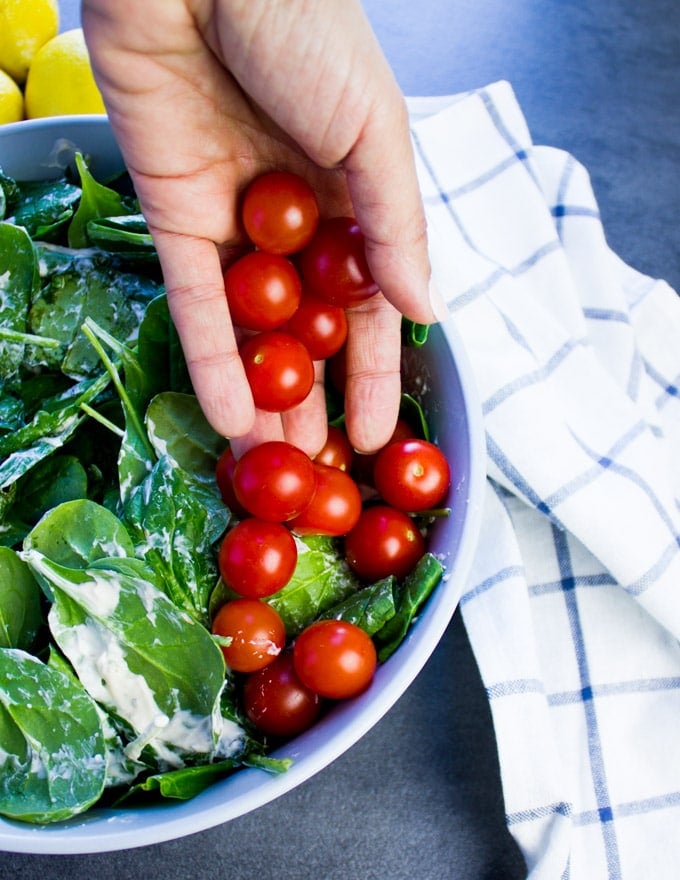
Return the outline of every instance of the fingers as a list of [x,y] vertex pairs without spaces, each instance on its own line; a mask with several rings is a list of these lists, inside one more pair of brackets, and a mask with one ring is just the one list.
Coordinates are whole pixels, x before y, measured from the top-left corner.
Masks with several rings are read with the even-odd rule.
[[280,415],[257,410],[253,427],[246,435],[231,440],[230,445],[237,460],[249,448],[270,440],[285,440],[301,449],[313,458],[324,445],[327,434],[327,415],[324,384],[324,371],[322,362],[315,362],[315,382],[310,394],[302,403],[293,409]]
[[316,361],[314,365],[315,371],[315,380],[311,392],[300,405],[282,415],[282,423],[286,439],[313,457],[318,453],[325,443],[327,435],[327,417],[326,400],[324,384],[324,363]]
[[372,452],[384,445],[392,435],[398,417],[400,398],[401,315],[380,293],[363,304],[348,311],[347,378],[345,397],[346,430],[353,447],[360,452]]
[[156,231],[154,239],[161,263],[171,315],[180,339],[193,385],[206,417],[216,431],[224,436],[235,437],[245,435],[254,427],[255,413],[252,397],[239,354],[227,306],[222,273],[216,246],[208,240]]

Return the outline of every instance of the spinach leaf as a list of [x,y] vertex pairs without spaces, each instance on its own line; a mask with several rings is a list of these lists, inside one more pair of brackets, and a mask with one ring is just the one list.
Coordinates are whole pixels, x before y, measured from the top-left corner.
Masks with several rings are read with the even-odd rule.
[[156,393],[165,390],[192,393],[192,388],[184,356],[175,326],[170,317],[166,296],[163,294],[154,299],[147,307],[138,334],[138,355],[141,367],[153,383],[153,388]]
[[6,547],[0,547],[0,647],[31,650],[42,623],[41,600],[40,588],[27,565],[21,560],[14,550]]
[[396,613],[394,593],[397,582],[395,578],[391,576],[380,580],[359,590],[344,600],[330,608],[319,616],[323,619],[337,619],[353,623],[372,636],[379,632]]
[[29,325],[32,333],[58,341],[59,347],[55,350],[38,347],[33,353],[32,365],[59,368],[67,375],[77,379],[89,376],[99,368],[98,357],[80,330],[87,317],[121,342],[134,343],[146,303],[158,295],[158,283],[133,273],[119,271],[94,261],[81,259],[73,262],[70,268],[49,275],[30,308]]
[[104,787],[106,768],[104,739],[97,709],[83,688],[70,677],[30,655],[15,649],[0,648],[0,750],[4,757],[0,769],[0,813],[11,818],[36,823],[60,821],[83,812],[99,799]]
[[54,640],[73,666],[81,682],[91,696],[128,727],[133,738],[126,748],[126,755],[134,759],[145,753],[161,769],[181,766],[188,757],[202,756],[205,761],[214,753],[225,723],[220,712],[220,694],[224,684],[225,669],[222,653],[206,629],[174,605],[168,597],[141,574],[133,560],[111,558],[84,569],[67,568],[52,561],[34,548],[21,553],[39,581],[48,583],[54,599],[47,620]]
[[9,339],[0,334],[0,381],[3,386],[16,385],[19,368],[23,360],[25,347],[24,343],[13,340],[11,332],[23,333],[27,330],[28,311],[37,271],[33,247],[30,238],[24,229],[8,223],[0,223],[0,331],[10,331]]
[[217,460],[227,444],[226,439],[217,434],[208,422],[195,395],[168,391],[156,395],[150,402],[146,415],[146,426],[150,440],[158,456],[167,455],[173,463],[191,475],[194,479],[215,488],[215,469]]
[[87,380],[74,386],[66,392],[46,401],[30,422],[11,434],[0,436],[0,489],[6,488],[26,473],[39,462],[64,445],[73,435],[85,417],[81,407],[94,399],[108,384],[110,378],[105,374],[91,380]]
[[23,521],[32,525],[36,523],[44,513],[64,502],[88,497],[88,478],[85,469],[78,458],[72,455],[56,454],[41,461],[21,479],[18,497],[13,509],[13,515]]
[[82,191],[79,203],[68,229],[68,243],[71,248],[84,248],[91,244],[87,232],[87,226],[90,221],[98,218],[125,214],[127,210],[123,202],[122,196],[116,191],[96,181],[89,169],[81,153],[76,152],[74,157],[77,170],[79,174]]
[[166,591],[174,603],[204,624],[208,624],[207,608],[210,596],[218,577],[218,573],[213,546],[227,527],[230,515],[216,491],[203,486],[196,482],[167,456],[163,454],[145,480],[131,495],[124,508],[125,520],[141,554],[154,569],[162,574]]
[[407,346],[414,347],[422,347],[427,341],[429,333],[429,325],[425,325],[414,322],[409,319],[402,318],[402,343]]
[[143,214],[138,214],[119,216],[103,216],[97,219],[92,219],[87,223],[86,232],[89,242],[103,250],[124,255],[131,262],[135,263],[141,261],[157,265],[159,260]]
[[50,240],[57,238],[73,216],[76,205],[82,192],[79,187],[68,182],[64,179],[50,181],[17,182],[19,190],[19,197],[12,217],[7,218],[16,225],[24,227],[32,238]]
[[[95,702],[94,704],[100,719],[104,741],[106,769],[105,787],[117,787],[123,785],[129,785],[146,769],[145,765],[138,761],[130,760],[125,753],[123,741],[112,717],[107,713]],[[80,687],[80,683],[73,669],[55,647],[51,644],[48,660],[48,665],[71,679]]]
[[442,578],[443,567],[440,561],[431,553],[426,553],[413,570],[399,585],[397,596],[397,613],[374,635],[379,645],[378,658],[380,662],[384,662],[402,642],[413,620]]
[[337,543],[334,539],[315,535],[298,541],[298,558],[294,575],[286,586],[267,600],[280,614],[285,624],[287,635],[291,637],[299,634],[306,625],[337,603],[358,590],[360,584],[344,560]]
[[212,784],[232,772],[235,768],[242,766],[242,762],[235,759],[227,759],[214,763],[182,768],[148,776],[142,781],[135,785],[115,802],[117,806],[139,795],[151,793],[157,794],[164,798],[183,800],[191,799]]
[[3,173],[0,168],[0,219],[2,219],[10,214],[15,208],[19,201],[20,193],[17,182],[11,177]]
[[49,511],[28,534],[24,542],[24,550],[37,552],[65,568],[84,569],[100,559],[135,557],[135,546],[123,523],[110,511],[90,500],[83,499],[63,503]]

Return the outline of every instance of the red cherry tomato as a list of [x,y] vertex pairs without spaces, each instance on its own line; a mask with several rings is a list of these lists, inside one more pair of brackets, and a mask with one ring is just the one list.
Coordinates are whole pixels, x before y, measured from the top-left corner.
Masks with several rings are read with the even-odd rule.
[[345,556],[351,568],[363,579],[369,581],[376,581],[391,575],[402,578],[412,570],[425,551],[426,547],[424,538],[409,516],[404,512],[385,505],[377,505],[364,509],[357,524],[345,538]]
[[254,516],[273,522],[282,522],[292,519],[304,510],[310,502],[315,490],[315,474],[313,462],[302,450],[284,441],[267,441],[247,450],[238,461],[234,469],[233,480],[234,491],[240,504]]
[[[374,466],[381,449],[373,453],[355,453],[353,461],[353,465],[352,474],[357,482],[369,486],[374,486]],[[386,446],[398,440],[411,438],[416,436],[414,429],[405,419],[399,418],[392,435]]]
[[423,439],[414,438],[393,442],[380,451],[376,459],[373,472],[375,487],[386,503],[405,511],[417,512],[436,507],[445,499],[451,480],[449,465],[442,451],[434,444]]
[[314,382],[314,367],[311,357],[302,343],[291,335],[275,330],[259,333],[245,341],[239,350],[256,408],[271,412],[284,412],[295,407],[305,399],[311,390]]
[[370,272],[366,258],[364,237],[355,220],[346,216],[321,221],[312,240],[300,254],[300,268],[303,279],[314,293],[334,305],[344,308],[350,308],[378,293],[378,287]]
[[284,647],[286,638],[285,627],[280,616],[273,607],[256,599],[240,598],[226,603],[219,609],[212,623],[212,632],[217,635],[232,638],[231,645],[221,647],[227,666],[238,672],[251,672],[264,667],[275,660]]
[[216,480],[221,497],[224,503],[235,516],[241,517],[247,513],[236,497],[233,487],[233,474],[236,464],[236,459],[230,446],[227,446],[218,459],[216,465],[215,474]]
[[314,458],[316,463],[338,468],[346,472],[350,471],[354,455],[354,451],[344,430],[334,425],[329,425],[327,431],[327,439],[324,445]]
[[297,548],[291,532],[282,524],[253,517],[243,519],[227,532],[219,549],[218,562],[221,577],[228,586],[242,597],[253,598],[262,598],[272,595],[286,585],[294,573],[297,560]]
[[297,638],[294,645],[293,656],[295,670],[303,684],[322,696],[333,699],[343,699],[353,697],[364,691],[372,681],[377,664],[376,651],[371,638],[359,627],[349,622],[331,619],[318,621],[307,627]]
[[258,247],[273,254],[291,254],[302,249],[311,239],[317,227],[319,215],[318,204],[313,190],[304,179],[292,173],[276,171],[264,174],[252,181],[245,192],[242,208],[242,220],[249,238]]
[[224,274],[225,290],[232,320],[237,326],[256,331],[272,330],[284,324],[297,310],[301,297],[301,281],[296,269],[285,257],[260,251],[254,251],[246,254],[231,265]]
[[313,360],[325,360],[340,350],[347,337],[347,322],[344,309],[333,305],[321,298],[303,291],[299,306],[283,329],[301,341],[309,352]]
[[248,676],[243,687],[243,705],[247,716],[261,731],[272,736],[285,737],[296,735],[311,726],[317,718],[322,708],[321,697],[301,683],[294,669],[292,654],[284,653],[266,667]]
[[315,463],[315,492],[310,502],[301,513],[288,523],[289,527],[299,535],[322,535],[339,536],[344,535],[356,525],[361,514],[362,500],[358,487],[352,478],[344,471],[337,468]]

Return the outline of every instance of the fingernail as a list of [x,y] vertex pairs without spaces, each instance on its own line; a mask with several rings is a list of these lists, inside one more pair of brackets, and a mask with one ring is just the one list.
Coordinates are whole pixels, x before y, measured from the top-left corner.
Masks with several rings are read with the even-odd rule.
[[433,278],[431,278],[429,284],[429,300],[430,306],[435,317],[438,322],[445,321],[449,316],[450,312],[446,302]]

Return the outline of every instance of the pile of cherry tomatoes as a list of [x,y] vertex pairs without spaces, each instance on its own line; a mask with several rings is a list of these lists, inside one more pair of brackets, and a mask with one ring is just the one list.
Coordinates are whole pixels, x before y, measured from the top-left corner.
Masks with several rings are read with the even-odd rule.
[[[287,651],[285,627],[277,611],[264,600],[288,584],[298,563],[295,536],[328,535],[343,539],[346,561],[361,580],[370,583],[391,575],[401,579],[412,570],[426,550],[425,540],[412,515],[437,508],[447,495],[451,474],[444,453],[400,419],[391,441],[373,456],[355,454],[341,426],[329,425],[326,445],[313,459],[286,441],[268,441],[248,450],[236,461],[229,446],[217,462],[216,477],[223,499],[237,519],[220,544],[218,562],[222,580],[238,598],[224,604],[213,617],[212,631],[221,638],[227,667],[244,675],[243,704],[249,719],[267,735],[290,736],[306,728],[318,717],[324,699],[336,700],[358,695],[370,685],[378,661],[371,637],[353,623],[337,620],[317,620],[301,632]],[[348,335],[345,311],[378,292],[367,265],[362,234],[353,218],[320,219],[316,196],[304,180],[288,172],[272,172],[255,179],[244,193],[242,223],[254,247],[225,271],[225,290],[233,322],[246,333],[240,352],[257,408],[278,413],[297,406],[310,393],[314,380],[314,362],[339,355]]]

